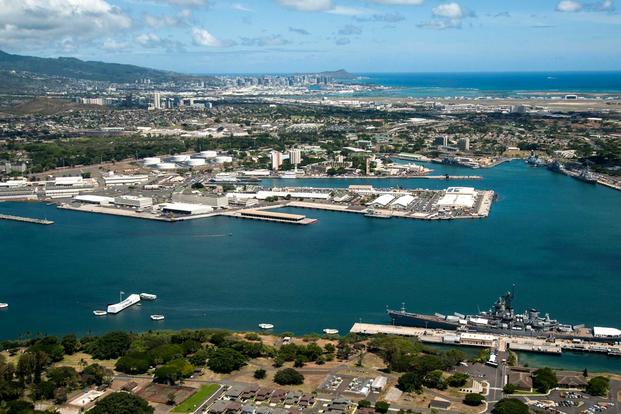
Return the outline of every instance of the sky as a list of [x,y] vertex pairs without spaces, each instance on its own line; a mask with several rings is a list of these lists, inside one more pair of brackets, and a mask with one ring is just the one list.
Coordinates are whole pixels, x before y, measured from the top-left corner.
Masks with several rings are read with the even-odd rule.
[[0,49],[12,53],[46,57],[71,56],[82,59],[124,63],[188,73],[287,73],[345,69],[354,73],[383,72],[563,71],[621,70],[621,12],[613,0],[0,0]]

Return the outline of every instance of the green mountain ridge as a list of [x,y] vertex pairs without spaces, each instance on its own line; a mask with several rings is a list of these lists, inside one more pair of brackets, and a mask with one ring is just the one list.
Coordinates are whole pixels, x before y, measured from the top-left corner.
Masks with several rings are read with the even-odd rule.
[[141,79],[148,78],[155,82],[159,82],[185,78],[199,78],[187,75],[126,64],[110,63],[95,61],[85,61],[71,57],[45,58],[12,54],[0,50],[0,71],[10,71],[27,72],[40,75],[54,76],[95,81],[104,81],[122,83],[130,83]]

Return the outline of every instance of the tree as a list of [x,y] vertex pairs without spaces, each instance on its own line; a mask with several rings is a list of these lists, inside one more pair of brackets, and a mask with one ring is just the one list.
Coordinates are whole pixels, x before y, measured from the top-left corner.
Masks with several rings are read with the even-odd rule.
[[423,381],[423,385],[429,388],[433,388],[443,390],[447,388],[447,385],[443,378],[443,372],[440,370],[434,370],[429,373],[424,377]]
[[108,369],[98,364],[91,364],[83,369],[80,375],[83,383],[87,385],[101,385],[110,381],[111,373]]
[[536,370],[533,374],[533,385],[536,390],[541,393],[547,393],[550,389],[554,388],[558,385],[558,381],[555,373],[553,369],[547,367]]
[[513,398],[504,398],[497,402],[492,410],[492,414],[529,414],[529,409],[527,405],[523,402],[517,399]]
[[120,392],[116,392],[98,401],[93,409],[88,414],[152,414],[154,410],[145,400],[133,394]]
[[131,344],[131,338],[126,332],[111,332],[98,338],[90,344],[89,350],[93,358],[102,360],[118,358],[124,355],[128,351]]
[[76,336],[74,335],[67,335],[62,338],[61,343],[63,347],[64,351],[65,354],[70,355],[74,354],[79,348],[79,343]]
[[466,395],[463,401],[464,405],[474,406],[478,406],[482,404],[485,399],[486,398],[482,395],[477,393],[471,393]]
[[71,389],[77,386],[79,382],[79,378],[76,370],[72,367],[56,367],[48,369],[47,376],[50,382],[51,382],[58,388],[63,387]]
[[184,378],[187,378],[191,376],[194,370],[193,366],[183,359],[178,359],[171,361],[165,365],[156,369],[154,375],[154,382],[163,383],[174,385],[178,381]]
[[387,413],[390,406],[390,404],[384,401],[377,401],[375,404],[375,411],[379,413],[383,414]]
[[254,378],[257,379],[264,379],[266,376],[266,371],[263,369],[256,369],[254,373]]
[[292,368],[286,368],[278,371],[277,372],[274,377],[274,382],[280,385],[298,385],[303,384],[304,380],[304,376],[296,370]]
[[421,391],[423,383],[422,378],[417,373],[413,372],[409,372],[404,374],[399,377],[398,381],[397,386],[401,391],[406,392]]
[[455,373],[447,378],[447,384],[452,387],[463,387],[467,382],[469,378],[469,375],[464,373]]
[[128,374],[140,374],[145,373],[149,370],[150,366],[150,362],[146,354],[137,352],[135,353],[130,353],[118,359],[115,365],[116,370]]
[[207,363],[209,369],[217,373],[230,373],[243,367],[246,363],[246,358],[239,352],[233,349],[227,348],[218,348],[211,354]]
[[587,378],[589,374],[588,375],[588,371],[586,367],[583,371],[583,375],[586,379]]
[[503,393],[508,394],[512,394],[516,392],[517,390],[517,386],[513,384],[509,383],[503,387]]
[[370,408],[371,406],[371,402],[367,400],[360,400],[358,403],[358,407],[361,408]]
[[596,376],[589,380],[587,386],[586,390],[590,395],[595,396],[607,396],[609,392],[610,388],[609,379],[605,377],[601,376]]

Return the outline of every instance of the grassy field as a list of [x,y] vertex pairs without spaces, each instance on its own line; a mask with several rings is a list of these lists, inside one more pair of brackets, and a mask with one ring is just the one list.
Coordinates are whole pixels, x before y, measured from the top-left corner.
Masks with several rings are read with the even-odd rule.
[[195,411],[204,401],[216,392],[219,388],[219,384],[209,384],[201,386],[201,388],[180,404],[172,410],[172,412],[183,413],[191,413]]

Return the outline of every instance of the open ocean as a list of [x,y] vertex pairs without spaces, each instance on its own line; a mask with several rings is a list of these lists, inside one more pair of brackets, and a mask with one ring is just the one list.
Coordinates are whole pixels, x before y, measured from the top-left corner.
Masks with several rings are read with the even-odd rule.
[[565,93],[609,93],[614,94],[621,93],[621,71],[609,72],[509,72],[487,73],[369,73],[355,74],[361,77],[356,82],[387,86],[393,89],[353,94],[356,96],[413,97],[453,97],[457,96],[470,97],[486,96],[499,97],[521,97],[535,95],[540,96],[544,93],[560,92]]
[[[475,171],[485,177],[481,181],[394,180],[273,180],[274,185],[346,186],[353,183],[370,183],[377,187],[440,188],[455,184],[495,190],[499,196],[488,219],[429,222],[402,219],[376,220],[357,215],[307,210],[300,211],[320,221],[307,227],[220,217],[180,223],[165,223],[60,210],[42,203],[0,203],[0,212],[56,220],[52,227],[0,221],[0,302],[9,302],[10,308],[0,312],[0,339],[15,338],[37,334],[98,333],[117,329],[134,330],[218,327],[256,331],[258,322],[274,323],[277,331],[318,332],[327,327],[347,332],[355,321],[389,323],[384,309],[405,303],[409,310],[418,312],[471,313],[488,308],[499,295],[516,283],[516,308],[536,307],[562,322],[621,327],[621,192],[593,185],[515,161],[492,169]],[[119,291],[157,293],[159,300],[134,307],[118,315],[95,318],[91,312],[118,300]],[[595,356],[590,359],[621,372],[621,359]],[[433,164],[436,173],[465,174],[473,170]],[[151,313],[165,314],[167,320],[157,323],[148,318]],[[555,358],[556,364],[574,359]]]

